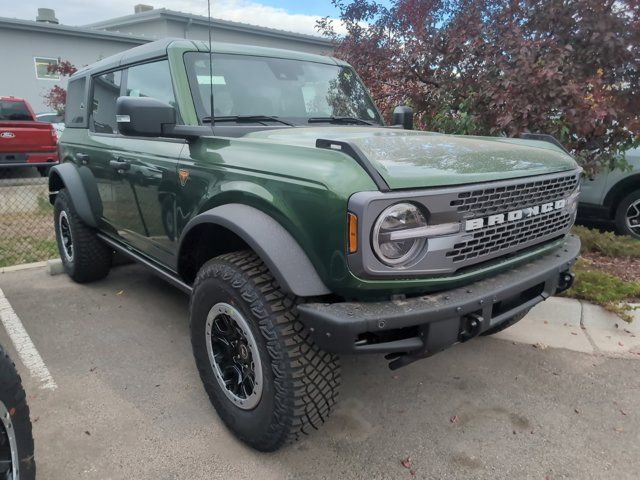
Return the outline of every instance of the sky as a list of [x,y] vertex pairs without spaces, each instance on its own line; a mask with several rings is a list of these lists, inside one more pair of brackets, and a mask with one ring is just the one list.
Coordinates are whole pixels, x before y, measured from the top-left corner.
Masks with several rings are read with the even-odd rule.
[[[155,8],[163,8],[202,15],[207,13],[207,0],[23,0],[6,3],[0,12],[0,16],[14,18],[35,20],[39,6],[56,10],[56,16],[61,23],[68,25],[84,25],[134,13],[134,5],[141,3],[151,5]],[[212,0],[212,17],[302,33],[318,35],[315,29],[315,21],[324,16],[337,17],[337,11],[328,0]]]

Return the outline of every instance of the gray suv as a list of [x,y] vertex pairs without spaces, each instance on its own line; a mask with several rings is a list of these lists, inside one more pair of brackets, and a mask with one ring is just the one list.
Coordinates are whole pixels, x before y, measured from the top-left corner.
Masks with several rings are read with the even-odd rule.
[[640,239],[640,149],[629,150],[626,154],[626,160],[632,167],[632,171],[623,171],[619,169],[611,171],[605,171],[593,177],[584,177],[582,181],[578,215],[583,220],[594,220],[607,223],[614,223],[618,233],[631,236]]

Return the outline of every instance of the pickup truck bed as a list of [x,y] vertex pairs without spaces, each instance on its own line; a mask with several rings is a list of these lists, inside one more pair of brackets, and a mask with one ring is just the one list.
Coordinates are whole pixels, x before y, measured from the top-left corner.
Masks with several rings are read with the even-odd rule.
[[51,166],[58,163],[57,138],[54,127],[50,124],[36,121],[35,116],[27,102],[21,99],[9,97],[0,97],[0,167],[37,167],[42,174],[46,173]]

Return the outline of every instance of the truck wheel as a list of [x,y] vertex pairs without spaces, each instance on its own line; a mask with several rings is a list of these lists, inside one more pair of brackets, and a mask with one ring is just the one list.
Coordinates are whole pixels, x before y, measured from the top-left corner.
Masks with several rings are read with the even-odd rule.
[[26,402],[26,396],[19,376],[12,361],[0,346],[0,478],[27,480],[34,480],[36,468],[34,458],[34,446],[28,406]]
[[636,190],[631,193],[622,199],[617,208],[616,211],[615,221],[618,233],[624,235],[629,235],[637,239],[640,239],[640,190]]
[[340,379],[339,361],[337,357],[323,351],[312,342],[308,333],[297,318],[296,301],[282,292],[264,264],[255,253],[248,250],[217,256],[202,267],[196,278],[190,304],[190,318],[191,338],[195,360],[206,391],[217,412],[229,429],[241,440],[260,451],[273,451],[319,428],[327,418],[336,401]]
[[528,309],[520,313],[498,325],[495,326],[485,331],[480,334],[482,336],[487,336],[495,334],[502,331],[518,322],[523,318],[529,313],[530,309]]
[[112,251],[97,236],[94,230],[82,222],[76,211],[66,190],[62,189],[58,192],[54,205],[54,217],[56,238],[59,252],[66,273],[75,281],[79,283],[86,283],[104,278],[110,270],[112,258]]

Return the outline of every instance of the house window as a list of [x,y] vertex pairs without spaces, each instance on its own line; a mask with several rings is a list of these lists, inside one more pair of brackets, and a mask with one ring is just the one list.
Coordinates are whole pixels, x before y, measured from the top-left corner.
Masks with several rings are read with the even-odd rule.
[[44,80],[49,80],[60,81],[60,74],[48,71],[51,66],[58,66],[58,59],[52,58],[36,57],[34,58],[35,66],[35,70],[37,79]]

